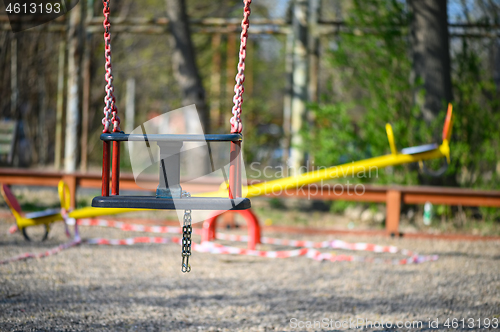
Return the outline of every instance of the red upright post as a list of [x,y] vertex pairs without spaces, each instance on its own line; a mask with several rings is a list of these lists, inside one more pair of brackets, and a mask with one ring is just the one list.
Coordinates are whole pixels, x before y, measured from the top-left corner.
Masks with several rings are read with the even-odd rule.
[[119,189],[120,167],[120,142],[114,141],[113,142],[112,164],[112,177],[111,194],[114,195],[119,195]]
[[397,190],[387,190],[387,200],[386,207],[387,211],[386,216],[386,231],[388,235],[395,236],[399,236],[399,225],[401,205],[401,200],[402,196],[401,191]]
[[236,143],[237,147],[236,166],[236,193],[236,197],[242,197],[242,186],[241,169],[242,169],[241,165],[242,161],[241,150],[241,141]]
[[237,197],[237,185],[238,163],[238,144],[235,142],[231,142],[230,157],[229,181],[229,198],[233,199]]
[[103,141],[103,151],[102,172],[102,196],[109,196],[109,183],[110,161],[110,143],[105,141],[104,143]]

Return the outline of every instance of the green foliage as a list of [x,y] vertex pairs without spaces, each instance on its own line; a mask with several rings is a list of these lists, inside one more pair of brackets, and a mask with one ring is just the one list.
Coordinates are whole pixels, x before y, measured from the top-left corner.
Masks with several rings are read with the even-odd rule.
[[[412,105],[412,87],[409,81],[411,66],[408,54],[407,30],[400,27],[408,25],[409,18],[402,3],[397,1],[373,1],[354,1],[347,20],[351,33],[342,33],[336,41],[336,46],[329,54],[330,64],[334,71],[334,76],[330,84],[333,90],[338,92],[332,96],[323,96],[321,104],[310,107],[315,119],[312,129],[309,125],[303,131],[307,146],[311,149],[317,165],[333,165],[385,154],[390,151],[385,131],[385,123],[392,123],[394,132],[399,147],[422,143],[418,111]],[[416,183],[416,175],[408,172],[409,168],[400,166],[393,172],[380,172],[380,182]],[[363,34],[358,28],[368,28],[374,31],[369,34]]]
[[275,197],[273,197],[269,199],[269,204],[271,208],[276,209],[285,209],[286,207],[282,199]]
[[[315,116],[315,123],[313,131],[308,126],[301,132],[307,143],[313,150],[316,165],[332,165],[351,161],[366,157],[363,151],[367,146],[366,142],[358,141],[355,129],[351,119],[348,115],[347,106],[344,102],[320,106],[316,105],[311,105],[311,109]],[[321,153],[324,151],[328,151],[328,153]]]
[[[273,133],[268,129],[272,126],[282,129],[283,93],[286,81],[285,70],[285,49],[280,46],[284,44],[284,37],[266,36],[250,40],[250,44],[247,50],[245,90],[242,117],[245,140],[243,146],[245,161],[249,163],[257,161],[264,165],[269,164],[271,157],[268,153],[266,159],[258,155],[263,152],[263,147],[271,153],[280,146],[280,134]],[[227,101],[232,100],[232,96],[227,95]],[[232,108],[232,104],[223,112],[226,112]],[[231,80],[235,76],[231,74]]]
[[479,50],[485,46],[478,42],[469,42],[463,38],[461,47],[454,57],[455,70],[453,77],[455,100],[455,120],[451,151],[454,171],[460,174],[460,181],[463,186],[491,189],[500,189],[500,175],[498,171],[498,161],[500,157],[500,132],[497,127],[500,122],[500,103],[498,99],[498,89],[490,76],[482,65],[482,60],[479,55]]
[[330,207],[330,211],[333,213],[344,213],[345,210],[350,206],[352,206],[356,204],[355,202],[346,201],[342,201],[338,200],[339,201],[332,201]]
[[[404,147],[442,141],[439,134],[444,121],[446,105],[442,105],[444,110],[430,126],[423,121],[420,110],[413,103],[415,89],[421,82],[411,83],[411,63],[409,39],[409,28],[410,16],[403,2],[394,0],[381,1],[373,0],[362,1],[354,0],[348,11],[347,32],[340,33],[328,54],[329,64],[333,71],[328,86],[333,93],[325,94],[318,105],[311,105],[312,121],[306,124],[303,131],[305,145],[314,157],[316,165],[328,166],[389,153],[390,149],[384,127],[387,122],[392,124],[398,150]],[[451,143],[451,153],[452,161],[447,174],[456,177],[459,184],[463,186],[483,188],[500,188],[499,164],[500,154],[500,132],[497,127],[500,120],[498,89],[485,65],[487,59],[481,52],[491,46],[494,41],[470,41],[464,38],[460,47],[455,43],[451,43],[455,118]],[[416,165],[407,165],[381,170],[376,181],[382,183],[417,184],[420,176]],[[442,160],[428,161],[429,168],[438,168]],[[426,91],[419,91],[421,98]],[[371,32],[364,34],[361,30]]]

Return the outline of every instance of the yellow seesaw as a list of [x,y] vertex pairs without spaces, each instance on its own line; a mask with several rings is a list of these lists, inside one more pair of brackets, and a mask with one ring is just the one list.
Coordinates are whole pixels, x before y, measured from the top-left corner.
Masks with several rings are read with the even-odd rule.
[[[453,118],[452,105],[449,104],[445,121],[441,145],[435,144],[430,144],[402,149],[399,153],[396,147],[392,126],[387,123],[386,128],[391,154],[353,162],[313,171],[296,176],[269,181],[242,187],[243,196],[248,198],[271,194],[276,192],[342,177],[348,175],[363,172],[367,169],[380,168],[418,162],[422,166],[425,160],[445,158],[448,165],[450,161],[450,151],[449,142],[451,135]],[[52,210],[23,215],[19,205],[6,186],[2,186],[2,194],[16,220],[17,229],[23,232],[24,236],[28,239],[24,228],[36,225],[46,225],[46,236],[51,223],[64,220],[63,216],[66,212],[67,218],[77,219],[90,218],[106,215],[111,215],[146,210],[140,209],[114,208],[99,208],[87,207],[69,211],[69,191],[67,186],[62,180],[58,187],[61,204],[61,212],[56,212]],[[227,187],[224,183],[220,191],[193,195],[200,197],[223,197],[228,195]]]

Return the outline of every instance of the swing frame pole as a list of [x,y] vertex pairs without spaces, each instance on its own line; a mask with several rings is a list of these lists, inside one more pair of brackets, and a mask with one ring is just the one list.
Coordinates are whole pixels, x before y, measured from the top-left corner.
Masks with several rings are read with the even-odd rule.
[[229,198],[233,199],[235,198],[242,197],[241,174],[241,157],[240,153],[241,149],[241,141],[237,142],[231,142],[230,157],[229,182]]
[[119,195],[119,188],[120,166],[120,142],[117,141],[113,141],[112,161],[112,165],[111,192],[112,195]]
[[110,180],[109,182],[110,164],[110,142],[106,141],[103,141],[103,152],[102,173],[102,190],[101,195],[104,196],[109,196],[109,186]]
[[228,187],[229,198],[232,199],[238,197],[238,191],[237,187],[238,187],[237,181],[238,173],[238,157],[239,153],[238,144],[235,142],[231,142],[230,152],[230,156],[229,179],[229,189]]

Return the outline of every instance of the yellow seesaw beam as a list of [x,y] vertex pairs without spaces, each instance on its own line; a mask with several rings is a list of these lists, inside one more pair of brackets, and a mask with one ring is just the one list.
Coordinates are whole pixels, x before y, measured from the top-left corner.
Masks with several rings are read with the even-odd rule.
[[[449,158],[449,145],[447,139],[438,148],[430,151],[414,155],[402,154],[392,154],[339,165],[324,169],[316,170],[297,176],[274,180],[243,187],[243,196],[248,198],[271,194],[289,189],[296,188],[301,186],[353,175],[355,176],[360,172],[367,172],[371,170],[404,164],[439,158]],[[227,190],[196,195],[200,197],[218,197],[227,195]]]
[[[412,155],[399,153],[397,151],[392,128],[390,124],[385,125],[391,150],[391,154],[350,163],[334,166],[324,169],[312,171],[298,176],[269,181],[249,186],[243,186],[242,191],[244,197],[250,198],[269,194],[306,185],[352,175],[375,168],[382,168],[433,159],[446,158],[449,163],[450,155],[449,140],[451,136],[452,118],[452,105],[449,103],[443,133],[443,143],[436,149],[422,153]],[[97,208],[88,207],[72,211],[69,216],[76,219],[83,218],[89,218],[104,215],[112,215],[130,212],[145,211],[141,209],[107,208]],[[198,194],[192,195],[195,197],[228,197],[228,191],[226,189],[215,192]]]
[[[449,158],[449,146],[448,141],[444,141],[443,144],[436,149],[431,151],[415,155],[397,154],[391,154],[336,166],[325,169],[317,170],[306,173],[299,176],[279,179],[243,187],[242,191],[244,197],[250,198],[274,193],[302,186],[347,176],[355,175],[360,172],[366,172],[376,168],[382,168],[432,159],[436,159],[445,157]],[[75,210],[69,213],[69,217],[77,219],[95,217],[105,215],[113,215],[130,212],[147,211],[142,209],[108,208],[99,208],[88,207]],[[219,191],[192,195],[195,197],[224,197],[228,195],[227,189]]]
[[[242,190],[243,196],[250,198],[284,191],[285,190],[299,187],[306,185],[348,176],[354,176],[360,172],[366,172],[373,168],[377,169],[432,159],[445,158],[450,163],[450,155],[449,140],[451,136],[453,116],[452,115],[452,105],[449,103],[443,131],[442,144],[436,149],[417,154],[403,154],[397,152],[392,126],[387,123],[386,128],[391,154],[350,163],[339,165],[324,169],[316,170],[297,176],[269,181],[249,186],[244,186]],[[214,197],[227,196],[227,190],[223,190],[216,192],[196,195],[202,197]]]

